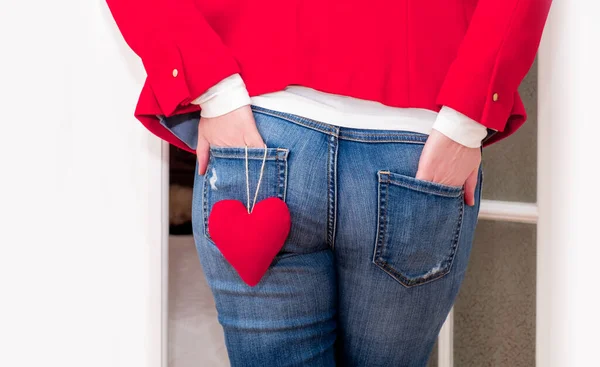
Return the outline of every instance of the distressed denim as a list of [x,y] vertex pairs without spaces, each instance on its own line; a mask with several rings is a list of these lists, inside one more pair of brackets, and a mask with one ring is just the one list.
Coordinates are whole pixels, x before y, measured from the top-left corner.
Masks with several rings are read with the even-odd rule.
[[[216,303],[219,321],[223,328],[231,365],[235,367],[306,366],[426,366],[436,338],[461,286],[469,258],[480,202],[482,175],[480,166],[475,207],[464,205],[464,189],[416,179],[418,161],[427,136],[420,133],[342,128],[297,116],[252,106],[257,126],[268,147],[266,163],[258,200],[273,196],[283,199],[289,207],[292,218],[291,232],[282,249],[258,285],[250,288],[243,282],[214,245],[207,230],[207,217],[214,203],[223,199],[236,199],[246,203],[245,149],[213,147],[206,175],[196,177],[193,204],[193,226],[197,251]],[[249,149],[250,192],[254,193],[260,172],[264,149]],[[183,135],[183,139],[195,142],[195,137]]]

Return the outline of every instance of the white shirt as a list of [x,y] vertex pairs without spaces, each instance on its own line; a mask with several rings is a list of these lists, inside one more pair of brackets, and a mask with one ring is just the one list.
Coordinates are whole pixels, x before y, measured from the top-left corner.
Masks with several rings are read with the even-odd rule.
[[257,96],[250,98],[240,74],[234,74],[224,79],[192,102],[201,106],[201,116],[209,118],[223,115],[243,106],[251,104],[265,108],[297,115],[341,127],[380,130],[400,130],[428,134],[434,129],[462,145],[473,148],[480,147],[482,140],[487,136],[487,128],[474,120],[447,106],[443,106],[439,113],[431,110],[418,108],[402,108],[387,106],[378,102],[322,92],[303,86],[288,86],[284,90]]

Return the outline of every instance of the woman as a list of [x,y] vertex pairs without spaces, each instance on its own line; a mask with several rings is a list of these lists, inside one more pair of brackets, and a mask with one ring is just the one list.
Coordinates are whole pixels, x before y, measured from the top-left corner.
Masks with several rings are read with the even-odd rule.
[[[197,154],[199,175],[194,186],[193,223],[197,250],[217,306],[232,366],[425,366],[437,336],[459,290],[467,265],[479,208],[482,181],[481,148],[504,138],[520,127],[527,118],[517,88],[533,62],[551,0],[378,0],[367,2],[352,0],[197,0],[107,0],[125,40],[141,58],[148,74],[135,114],[150,131],[173,144]],[[208,219],[216,202],[233,198],[247,204],[275,196],[286,203],[292,218],[289,236],[256,286],[247,285],[210,236]]]

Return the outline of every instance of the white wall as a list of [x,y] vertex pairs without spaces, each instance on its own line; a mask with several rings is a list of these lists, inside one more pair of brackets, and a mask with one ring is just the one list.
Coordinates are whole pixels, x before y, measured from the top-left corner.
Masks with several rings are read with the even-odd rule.
[[554,1],[539,54],[538,119],[538,205],[539,209],[537,275],[537,333],[536,362],[539,367],[598,366],[598,336],[600,328],[600,300],[598,280],[598,264],[600,257],[599,213],[600,197],[597,193],[600,176],[598,172],[600,156],[600,120],[597,115],[600,98],[600,45],[599,41],[600,25],[597,20],[600,4],[592,0],[568,1]]
[[0,6],[0,359],[1,366],[159,366],[161,358],[161,244],[165,233],[162,219],[161,180],[164,180],[160,141],[150,136],[133,117],[133,110],[144,75],[141,65],[122,40],[103,1],[99,0],[25,1],[3,0]]

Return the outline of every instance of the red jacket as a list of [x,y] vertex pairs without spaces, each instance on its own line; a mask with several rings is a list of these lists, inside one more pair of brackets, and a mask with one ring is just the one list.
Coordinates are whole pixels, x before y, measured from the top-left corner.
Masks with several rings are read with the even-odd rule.
[[106,0],[127,43],[141,58],[148,75],[134,115],[154,134],[184,149],[190,149],[160,124],[157,115],[170,116],[199,110],[191,101],[222,79],[234,73],[240,73],[251,96],[280,90],[293,83],[327,92],[377,101],[389,106],[423,108],[437,111],[446,105],[499,132],[484,144],[489,144],[511,134],[525,122],[526,114],[517,89],[533,62],[552,0],[221,0]]

